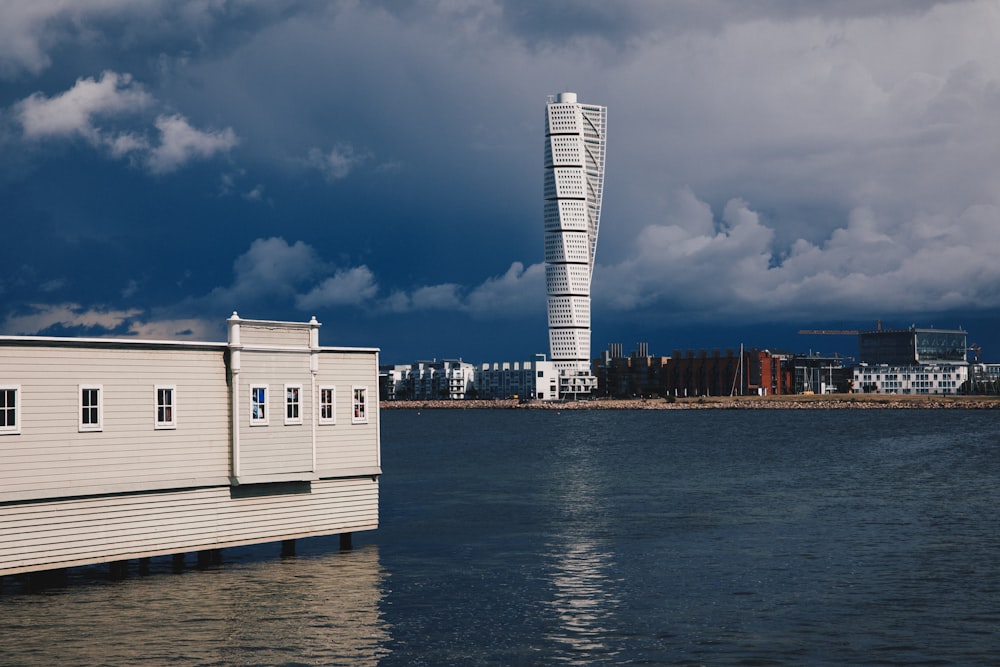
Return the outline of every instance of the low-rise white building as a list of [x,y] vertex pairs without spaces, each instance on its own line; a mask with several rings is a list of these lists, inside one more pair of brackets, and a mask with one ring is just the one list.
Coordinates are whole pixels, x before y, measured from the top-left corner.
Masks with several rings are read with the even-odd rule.
[[854,368],[853,393],[902,394],[934,394],[943,395],[960,393],[964,383],[968,380],[968,366],[963,364],[917,365],[897,366],[860,364]]
[[483,363],[478,367],[476,375],[476,389],[480,398],[489,399],[506,399],[515,398],[545,400],[555,400],[559,398],[560,372],[552,361],[546,361],[544,354],[539,354],[529,361]]
[[244,320],[232,314],[227,343],[0,336],[0,575],[195,551],[209,551],[232,546],[375,529],[378,524],[379,478],[381,471],[378,403],[376,397],[378,349],[319,346],[319,324]]
[[417,361],[408,365],[392,365],[380,367],[381,385],[381,400],[461,400],[467,398],[475,386],[475,377],[476,369],[474,365],[460,360],[447,360]]

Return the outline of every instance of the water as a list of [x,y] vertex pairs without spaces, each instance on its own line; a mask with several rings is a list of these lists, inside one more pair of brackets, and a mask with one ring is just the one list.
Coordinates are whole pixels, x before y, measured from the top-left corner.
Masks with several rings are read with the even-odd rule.
[[1000,435],[990,411],[620,411],[383,411],[382,528],[354,536],[355,550],[339,553],[335,538],[300,541],[297,557],[280,560],[277,545],[227,551],[221,567],[171,574],[169,559],[154,559],[151,574],[109,582],[103,568],[78,568],[67,585],[33,593],[10,581],[0,596],[0,663],[7,665],[554,665],[1000,665]]

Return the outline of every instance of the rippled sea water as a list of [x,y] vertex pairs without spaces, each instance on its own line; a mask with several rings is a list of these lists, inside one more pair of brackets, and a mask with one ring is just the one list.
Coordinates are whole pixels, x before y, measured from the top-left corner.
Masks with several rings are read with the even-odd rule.
[[170,559],[154,559],[149,573],[111,582],[104,568],[78,568],[64,585],[31,591],[21,578],[8,578],[0,594],[0,665],[617,665],[1000,665],[1000,416],[991,411],[553,411],[383,411],[382,528],[355,535],[351,552],[339,552],[336,537],[300,541],[296,557],[280,559],[278,544],[226,551],[220,566],[172,573]]

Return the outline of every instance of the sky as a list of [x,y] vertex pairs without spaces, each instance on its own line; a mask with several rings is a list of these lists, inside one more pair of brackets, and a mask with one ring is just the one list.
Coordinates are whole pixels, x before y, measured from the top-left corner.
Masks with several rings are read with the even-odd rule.
[[986,361],[1000,361],[1000,27],[1000,5],[992,0],[656,0],[610,3],[603,0],[419,0],[411,2],[244,0],[0,0],[0,335],[127,336],[161,339],[225,340],[224,320],[235,310],[244,318],[322,322],[321,345],[379,347],[385,364],[455,357],[475,362],[524,359],[548,351],[542,236],[542,157],[545,97],[565,90],[608,108],[607,171],[593,287],[593,357],[611,343],[649,342],[649,352],[752,346],[793,352],[856,355],[856,337],[800,335],[802,329],[965,328]]

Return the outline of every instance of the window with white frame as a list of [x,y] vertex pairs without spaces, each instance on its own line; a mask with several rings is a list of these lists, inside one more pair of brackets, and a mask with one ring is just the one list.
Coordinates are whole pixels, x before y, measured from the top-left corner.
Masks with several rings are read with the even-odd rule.
[[319,424],[335,424],[335,406],[336,392],[334,386],[319,386]]
[[17,385],[0,385],[0,435],[7,434],[19,434],[21,414],[20,407],[20,387]]
[[250,394],[250,426],[264,426],[268,425],[268,389],[266,385],[251,385]]
[[285,417],[284,422],[286,425],[303,424],[301,405],[302,385],[298,384],[284,384],[285,398]]
[[103,393],[101,385],[79,385],[79,432],[103,430]]
[[352,391],[353,397],[352,424],[368,423],[367,402],[367,387],[358,386],[354,386]]
[[155,429],[172,429],[176,428],[176,387],[171,385],[156,385],[155,390]]

